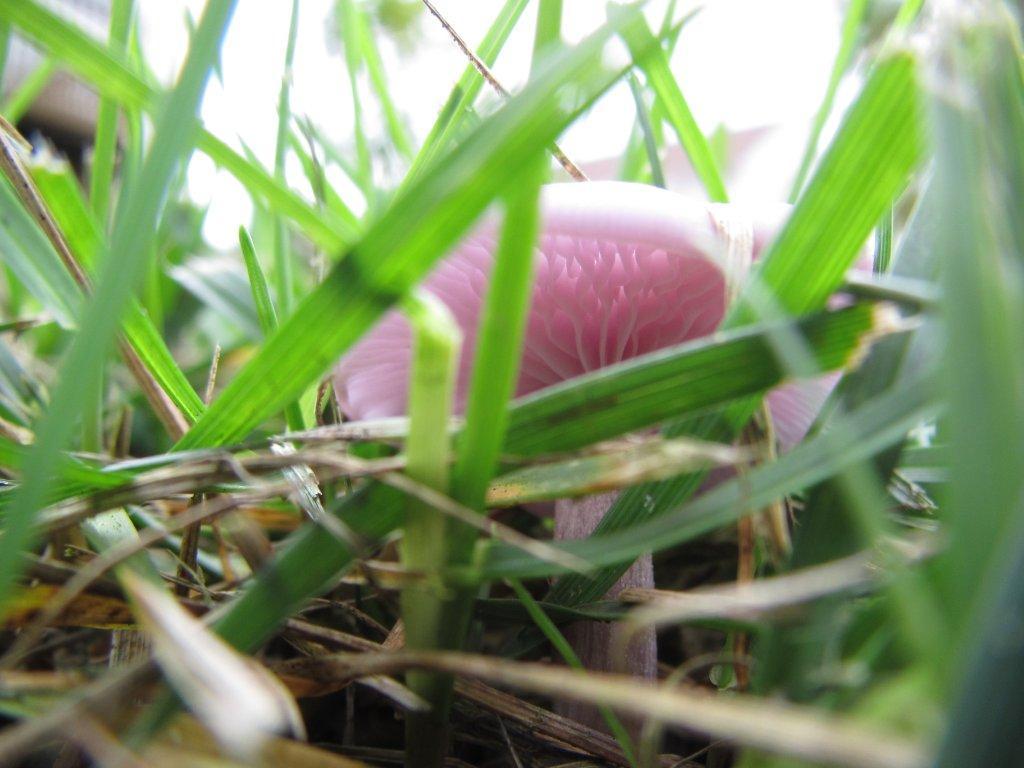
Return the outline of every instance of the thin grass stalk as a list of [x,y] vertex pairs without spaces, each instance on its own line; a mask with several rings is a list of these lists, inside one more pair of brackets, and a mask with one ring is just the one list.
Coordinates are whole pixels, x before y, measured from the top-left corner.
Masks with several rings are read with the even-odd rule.
[[[119,106],[116,100],[104,96],[100,101],[97,114],[96,129],[90,173],[90,202],[102,229],[106,232],[114,178],[118,139]],[[113,0],[110,10],[108,45],[111,51],[118,55],[125,55],[131,28],[134,6],[134,0]],[[104,378],[101,373],[94,400],[94,407],[85,409],[83,416],[83,449],[94,452],[101,451],[103,443],[103,429],[105,393]]]
[[[274,177],[283,184],[285,177],[285,165],[291,121],[290,92],[292,70],[297,38],[299,11],[299,0],[293,0],[291,9],[284,65],[278,101],[278,120],[274,160]],[[294,274],[288,228],[283,216],[274,215],[273,234],[274,273],[276,284],[277,301],[283,315],[289,316],[294,300]]]
[[[451,444],[448,426],[452,411],[461,333],[446,305],[424,292],[413,295],[405,304],[405,313],[414,332],[409,402],[410,427],[406,445],[407,462],[406,473],[413,479],[443,493],[448,492]],[[401,550],[404,567],[421,578],[402,591],[401,606],[407,646],[411,649],[437,649],[443,632],[445,594],[438,575],[446,565],[448,550],[446,517],[422,501],[409,497],[407,505]],[[408,766],[430,766],[442,764],[447,750],[447,718],[453,682],[450,677],[426,671],[414,671],[407,674],[407,686],[431,706],[428,712],[409,713],[406,722],[406,760]]]
[[[676,133],[681,145],[711,202],[728,202],[728,195],[717,162],[670,68],[667,53],[656,40],[645,20],[641,20],[623,29],[623,37],[637,65],[644,73],[649,85],[658,97],[668,119]],[[617,12],[610,13],[613,19]]]
[[[278,329],[278,316],[270,292],[268,282],[260,264],[252,239],[245,227],[239,227],[239,243],[246,269],[260,326],[265,337],[269,337]],[[294,401],[285,407],[285,415],[289,430],[298,431],[305,429],[305,420],[298,402]]]
[[[100,100],[97,116],[96,131],[90,173],[89,198],[94,212],[103,230],[107,229],[114,178],[118,140],[118,124],[120,109],[118,100],[105,95]],[[134,0],[113,0],[110,11],[108,46],[113,55],[120,57],[126,55],[134,12]]]
[[357,31],[356,17],[358,10],[353,0],[338,0],[338,23],[340,27],[340,37],[343,44],[347,76],[353,112],[353,133],[356,153],[356,171],[355,180],[372,208],[374,202],[371,195],[373,184],[372,163],[367,135],[365,129],[362,98],[359,91],[358,74],[363,64]]
[[365,10],[357,5],[354,20],[356,24],[356,34],[371,87],[379,102],[384,115],[389,137],[401,157],[409,161],[413,155],[412,140],[391,96],[386,77],[384,66]]
[[[506,212],[482,316],[466,411],[466,426],[459,441],[451,482],[451,497],[473,510],[484,511],[487,488],[497,467],[507,421],[507,406],[517,380],[534,270],[533,250],[539,230],[539,193],[542,176],[542,163],[536,158],[525,184],[506,197]],[[433,642],[434,647],[452,650],[461,648],[467,633],[470,614],[476,590],[470,587],[455,590],[445,599]],[[470,563],[478,533],[474,528],[442,520],[448,564],[458,566]],[[451,678],[436,678],[445,688],[432,690],[436,708],[432,714],[435,722],[446,723],[452,684]],[[415,757],[417,766],[440,766],[445,753],[432,752]],[[439,432],[445,435],[446,423],[441,422]],[[420,742],[410,742],[409,748],[420,746]]]
[[[582,672],[585,672],[584,666],[568,641],[548,615],[519,580],[510,579],[506,580],[536,626],[544,635],[569,668]],[[598,710],[631,765],[637,766],[635,747],[623,723],[608,705],[599,705]]]
[[627,79],[636,107],[636,117],[648,162],[652,184],[664,189],[667,187],[659,153],[658,142],[653,123],[645,102],[642,89],[636,77],[631,73]]
[[[483,78],[471,62],[466,68],[441,109],[439,115],[414,159],[403,185],[407,185],[417,178],[430,162],[447,149],[459,131],[464,127],[467,114],[484,83]],[[489,66],[493,64],[526,7],[529,0],[506,0],[484,37],[477,52],[478,58]]]

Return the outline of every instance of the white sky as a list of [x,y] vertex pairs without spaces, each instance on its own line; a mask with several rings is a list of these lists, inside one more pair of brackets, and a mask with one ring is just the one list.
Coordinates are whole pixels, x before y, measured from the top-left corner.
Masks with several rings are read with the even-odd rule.
[[[733,131],[762,126],[779,126],[771,144],[758,154],[758,173],[747,174],[741,189],[730,188],[733,197],[775,197],[783,196],[812,116],[822,96],[838,41],[841,20],[838,0],[705,0],[702,10],[684,29],[671,65],[701,127],[708,132],[720,124]],[[202,114],[208,128],[236,147],[242,139],[269,167],[277,128],[276,109],[291,3],[287,0],[240,0],[223,50],[223,83],[211,82]],[[301,0],[299,33],[293,77],[292,112],[311,117],[327,135],[343,143],[351,137],[351,105],[342,57],[326,44],[331,0]],[[418,141],[425,135],[466,61],[431,16],[422,14],[413,52],[402,54],[385,36],[381,43],[391,91]],[[585,161],[620,155],[635,117],[630,92],[624,86],[609,94],[565,135],[562,146],[574,160]],[[234,180],[197,155],[189,174],[190,191],[199,202],[211,204],[205,233],[214,247],[232,247],[239,223],[248,223],[252,211],[246,196]],[[185,12],[200,13],[203,0],[140,0],[153,65],[164,74],[172,73],[186,43]],[[478,43],[502,4],[501,0],[434,0],[439,9],[472,47]],[[535,10],[531,3],[493,70],[498,79],[513,90],[525,80],[528,71]],[[605,20],[605,0],[565,0],[563,22],[566,39],[577,41]],[[648,4],[653,25],[659,23],[666,2],[654,0]],[[681,0],[677,15],[696,6],[693,1]]]

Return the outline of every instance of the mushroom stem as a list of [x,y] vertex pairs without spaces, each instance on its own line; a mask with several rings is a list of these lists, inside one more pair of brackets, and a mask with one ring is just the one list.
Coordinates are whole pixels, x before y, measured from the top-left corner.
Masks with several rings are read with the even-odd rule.
[[[615,622],[584,621],[575,623],[566,628],[565,636],[586,669],[595,671],[610,672],[626,672],[640,678],[655,679],[657,675],[657,657],[656,636],[652,627],[634,634],[627,647],[624,659],[616,653],[623,627]],[[577,499],[560,499],[555,504],[555,539],[580,539],[590,535],[619,495],[614,492]],[[614,600],[623,589],[631,587],[654,588],[652,556],[646,553],[638,559],[604,597]],[[559,702],[556,707],[559,714],[569,717],[598,730],[608,730],[597,707],[571,702]],[[628,730],[636,732],[635,724],[627,723]]]

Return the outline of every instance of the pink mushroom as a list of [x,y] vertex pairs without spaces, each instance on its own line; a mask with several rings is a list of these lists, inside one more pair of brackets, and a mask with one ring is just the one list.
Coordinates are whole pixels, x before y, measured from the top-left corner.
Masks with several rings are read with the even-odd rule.
[[[521,396],[603,366],[712,333],[720,323],[728,301],[750,263],[775,232],[787,213],[786,206],[749,208],[701,203],[655,187],[617,182],[549,185],[542,190],[542,229],[537,248],[534,288],[516,394]],[[406,412],[411,333],[401,314],[392,312],[338,363],[334,382],[342,410],[352,419],[392,417]],[[478,316],[484,299],[500,221],[490,216],[433,271],[423,284],[449,307],[464,333],[465,345],[459,368],[455,409],[463,410],[475,349]],[[767,396],[782,448],[800,441],[829,391],[819,383],[784,386]],[[615,499],[615,493],[556,503],[556,538],[576,538],[588,536]],[[570,639],[587,668],[609,670],[616,626],[589,621],[569,628]],[[631,673],[652,678],[657,670],[654,632],[632,641],[627,661]],[[613,597],[626,586],[653,587],[652,558],[640,558],[608,594]],[[572,707],[568,713],[593,722],[592,713]]]

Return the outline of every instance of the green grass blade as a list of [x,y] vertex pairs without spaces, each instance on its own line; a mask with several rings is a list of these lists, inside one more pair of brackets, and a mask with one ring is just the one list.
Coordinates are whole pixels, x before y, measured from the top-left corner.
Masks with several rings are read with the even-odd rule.
[[[227,443],[240,438],[295,397],[324,372],[391,306],[408,291],[471,225],[495,196],[522,184],[533,151],[552,142],[561,130],[620,76],[594,66],[610,34],[606,28],[557,60],[545,79],[531,84],[452,152],[443,166],[438,164],[394,198],[389,208],[369,229],[363,239],[343,258],[221,395],[179,445],[181,449]],[[565,88],[574,85],[571,100]]]
[[494,271],[480,321],[479,338],[466,408],[466,425],[459,438],[457,459],[453,475],[453,494],[465,505],[483,512],[487,486],[498,465],[500,451],[506,436],[508,412],[507,405],[513,394],[518,375],[527,315],[529,310],[534,263],[533,255],[540,224],[538,203],[540,174],[536,172],[522,187],[509,197],[495,261]]
[[831,371],[854,364],[864,348],[864,341],[885,332],[892,322],[887,313],[870,304],[858,304],[845,309],[808,318],[797,324],[771,323],[725,334],[715,340],[700,340],[653,353],[573,379],[517,401],[504,449],[512,454],[531,455],[570,450],[663,422],[679,415],[701,411],[728,401],[767,390],[785,381],[789,373],[777,353],[775,337],[787,329],[805,340],[820,371]]
[[245,227],[239,227],[239,243],[246,269],[260,326],[265,336],[270,336],[278,327],[277,313],[270,295],[269,287],[264,273],[258,259],[252,239]]
[[1018,529],[1024,486],[1019,459],[1024,453],[1024,352],[1019,341],[1024,330],[1024,231],[1019,221],[1019,194],[1024,185],[1024,165],[1016,143],[1024,133],[1024,84],[1015,22],[993,9],[968,22],[951,14],[944,19],[949,28],[942,29],[944,88],[937,84],[933,99],[936,176],[942,218],[937,222],[933,243],[943,271],[946,368],[951,408],[947,427],[953,456],[945,518],[951,543],[942,573],[945,601],[957,634],[957,649],[979,629],[975,616],[993,590],[993,572],[1004,567],[992,557],[1002,551],[999,544]]
[[[539,196],[543,167],[537,154],[524,160],[530,170],[519,186],[507,194],[505,213],[491,280],[481,318],[466,411],[466,424],[459,439],[451,483],[452,497],[466,506],[483,513],[488,485],[497,467],[507,419],[507,406],[517,380],[532,284],[534,248],[540,225]],[[433,745],[433,759],[415,763],[425,765],[440,765],[443,761],[446,740],[437,741],[437,732],[445,733],[453,683],[450,677],[433,675],[429,679],[433,713],[417,720],[409,733],[413,737],[411,755],[426,754]],[[474,596],[472,591],[457,591],[445,599],[431,604],[430,636],[419,638],[433,648],[456,650],[463,646]],[[468,563],[477,537],[476,529],[444,519],[434,519],[431,530],[444,544],[435,543],[432,549],[443,548],[445,565]],[[433,427],[444,436],[446,421]]]
[[645,102],[643,92],[635,76],[631,74],[627,80],[635,103],[637,120],[648,162],[652,184],[661,188],[667,188],[661,161],[659,154],[658,141],[649,111]]
[[5,71],[10,50],[11,34],[11,25],[7,22],[3,20],[0,24],[0,77],[1,79]]
[[[90,202],[97,219],[105,230],[109,220],[110,204],[114,182],[114,171],[117,158],[119,107],[116,101],[108,98],[101,98],[97,112],[95,136],[89,173]],[[110,4],[109,17],[108,47],[116,54],[126,54],[133,18],[134,0],[116,0]],[[94,407],[86,407],[83,422],[83,448],[94,451],[102,451],[105,396],[105,387],[101,378]]]
[[[290,92],[293,63],[298,30],[299,10],[298,0],[293,0],[291,9],[285,57],[278,102],[278,120],[274,160],[274,176],[284,187],[285,167],[291,121]],[[274,275],[276,282],[276,294],[283,315],[287,316],[291,312],[295,295],[294,272],[288,231],[283,217],[274,216]]]
[[536,71],[543,57],[549,54],[560,46],[562,42],[561,34],[563,11],[563,0],[539,0],[537,7],[537,17],[531,63],[531,69]]
[[24,475],[6,519],[3,535],[0,539],[0,560],[9,565],[0,572],[0,605],[5,605],[18,573],[19,553],[31,542],[33,517],[44,502],[63,448],[71,436],[86,399],[94,390],[104,357],[112,344],[121,313],[148,265],[139,254],[146,254],[155,232],[164,193],[177,166],[191,148],[195,115],[234,5],[230,0],[210,1],[194,37],[180,77],[157,119],[152,147],[134,184],[129,186],[115,217],[109,257],[101,260],[103,265],[95,296],[85,310],[80,329],[64,359],[48,412],[38,423],[31,461],[25,462]]
[[354,179],[369,202],[372,210],[375,199],[375,188],[368,136],[365,129],[362,99],[359,88],[359,74],[363,66],[362,49],[359,38],[357,17],[360,12],[353,0],[338,0],[336,7],[339,32],[344,54],[352,108],[353,124],[352,128],[355,148],[355,174]]
[[840,40],[840,45],[833,63],[824,97],[814,117],[808,139],[795,177],[788,198],[791,203],[795,202],[799,195],[809,174],[815,158],[822,131],[833,108],[838,87],[851,64],[859,31],[868,5],[868,0],[851,0],[846,9]]
[[[350,560],[352,553],[339,546],[336,540],[321,527],[311,526],[298,533],[282,556],[224,618],[225,637],[248,648],[264,639],[272,627],[261,629],[246,624],[245,615],[264,613],[271,604],[279,622],[301,603],[327,586],[329,582]],[[372,484],[339,501],[335,510],[353,530],[372,541],[383,536],[400,523],[404,498],[397,490],[385,485]],[[528,420],[520,415],[521,401],[516,401],[509,410],[509,425],[522,424],[524,431],[528,428]],[[579,426],[578,422],[566,425],[566,430]],[[277,589],[285,589],[280,595],[273,593]],[[296,568],[294,575],[285,576]],[[755,383],[752,390],[761,388]]]
[[343,215],[340,209],[333,207],[327,211],[319,211],[293,191],[287,188],[263,168],[243,157],[218,138],[204,131],[198,136],[197,147],[219,166],[230,173],[269,208],[293,221],[314,244],[326,251],[333,253],[346,247],[358,238],[361,226],[356,216],[348,208]]
[[925,0],[904,0],[897,13],[897,15],[893,23],[894,28],[901,29],[910,26],[917,17],[922,9],[924,5]]
[[[352,217],[351,211],[328,181],[324,166],[327,160],[334,160],[336,154],[333,147],[329,146],[311,124],[303,124],[303,131],[309,133],[311,141],[316,140],[318,146],[323,149],[326,156],[323,162],[314,155],[312,150],[303,145],[301,141],[293,132],[290,140],[291,150],[302,166],[304,174],[312,189],[319,205],[325,207],[341,218]],[[347,170],[338,163],[334,164],[348,175]]]
[[26,289],[63,328],[73,328],[82,304],[81,296],[77,287],[49,242],[39,229],[35,221],[25,210],[6,178],[0,180],[0,258]]
[[894,219],[892,207],[884,213],[876,230],[875,243],[875,254],[873,260],[873,271],[877,274],[886,274],[890,269],[892,260]]
[[[442,108],[424,143],[417,154],[407,175],[406,184],[416,179],[432,161],[449,149],[453,141],[464,129],[472,106],[484,83],[483,78],[471,63],[466,68]],[[526,7],[529,0],[506,0],[480,45],[477,54],[482,61],[489,66],[493,64]]]
[[[508,405],[506,437],[501,451],[541,456],[566,447],[578,448],[600,439],[656,426],[666,409],[677,415],[681,409],[702,412],[763,391],[779,382],[783,370],[773,356],[775,338],[783,332],[804,337],[814,358],[839,367],[863,352],[870,340],[886,329],[874,321],[889,314],[869,305],[859,305],[805,319],[789,328],[761,326],[723,335],[720,339],[685,345],[610,367],[578,380],[573,388],[549,391],[548,396],[523,398]],[[649,393],[667,391],[693,392],[670,407],[660,410],[638,409],[628,396],[638,388],[648,391],[647,400],[656,402],[661,396],[650,397]],[[486,493],[500,493],[506,477],[514,484],[521,473],[513,471],[485,487]],[[550,437],[535,440],[529,437],[534,432],[547,432]],[[591,400],[600,400],[601,407],[579,407]],[[474,441],[493,452],[493,447],[481,437]],[[605,423],[606,413],[612,416],[615,429],[609,429]],[[496,417],[480,423],[498,425],[504,420]],[[576,476],[585,482],[587,471],[581,470]],[[481,463],[479,473],[494,471]],[[171,461],[171,455],[164,455],[159,463]],[[762,359],[773,361],[765,366],[756,361]],[[560,425],[560,430],[549,430],[552,423]],[[91,500],[98,509],[104,500]],[[698,466],[709,466],[707,460],[700,460]],[[755,366],[745,365],[753,358]],[[552,470],[559,464],[546,464]],[[110,487],[105,481],[99,488]],[[575,435],[567,439],[563,433]]]
[[357,7],[356,21],[357,25],[357,38],[371,86],[384,114],[385,122],[391,142],[402,158],[411,159],[413,155],[413,142],[391,96],[382,59],[366,12],[361,8]]
[[[788,313],[798,315],[824,306],[825,302],[837,289],[876,224],[905,186],[924,149],[922,109],[913,56],[898,52],[877,65],[861,94],[847,114],[836,137],[782,232],[773,242],[752,276],[775,295],[776,301]],[[728,327],[741,324],[756,315],[742,299],[726,320]]]
[[624,38],[639,68],[644,72],[649,85],[658,97],[675,132],[710,200],[717,202],[726,202],[728,197],[717,162],[704,135],[697,124],[677,82],[670,69],[668,58],[664,50],[656,41],[650,29],[644,24],[630,27]]
[[[112,190],[114,182],[114,168],[117,154],[119,105],[113,98],[101,98],[96,120],[96,131],[90,173],[90,201],[96,217],[105,227],[108,220]],[[111,3],[108,46],[115,55],[124,55],[127,51],[128,40],[131,29],[134,10],[134,0],[115,0]]]
[[981,629],[968,657],[957,694],[947,718],[949,724],[937,753],[936,768],[986,768],[999,765],[1012,765],[1024,748],[1024,714],[1019,695],[1024,683],[1024,645],[1019,641],[1007,641],[1014,619],[1019,619],[1024,589],[1024,528],[1017,520],[1016,530],[1007,531],[992,559],[999,565],[993,572],[986,601],[977,617]]
[[[568,667],[580,671],[584,670],[583,664],[559,629],[519,580],[509,579],[508,583],[536,626],[544,635]],[[636,765],[634,746],[632,740],[621,721],[608,705],[600,705],[598,709],[604,721],[630,763]]]
[[[96,218],[88,206],[73,171],[68,164],[50,162],[30,164],[29,170],[41,196],[68,242],[69,247],[89,273],[94,273],[98,254],[105,252],[108,246]],[[137,300],[132,300],[122,320],[124,334],[147,368],[167,395],[190,421],[198,419],[205,407],[172,355],[163,338]]]

